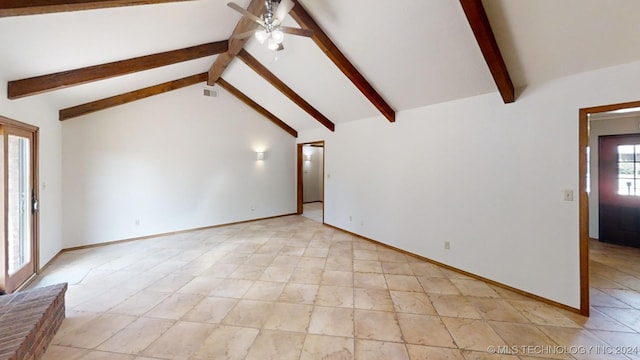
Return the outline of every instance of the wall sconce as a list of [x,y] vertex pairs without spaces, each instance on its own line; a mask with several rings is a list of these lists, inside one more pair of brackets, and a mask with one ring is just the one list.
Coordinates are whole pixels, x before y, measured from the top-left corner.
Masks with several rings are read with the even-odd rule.
[[265,160],[264,159],[264,152],[256,152],[256,160],[259,161]]
[[311,155],[309,154],[305,154],[304,156],[304,160],[307,161],[311,161]]

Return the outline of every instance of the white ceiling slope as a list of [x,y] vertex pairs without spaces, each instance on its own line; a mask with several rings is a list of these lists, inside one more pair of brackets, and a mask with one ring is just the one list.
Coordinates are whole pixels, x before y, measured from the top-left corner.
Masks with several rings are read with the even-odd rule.
[[[458,1],[452,0],[299,0],[342,51],[396,111],[492,92],[500,96]],[[37,15],[0,18],[0,82],[10,81],[228,39],[241,16],[226,6],[227,0],[196,0],[182,2]],[[640,39],[640,28],[637,24],[640,2],[636,0],[518,0],[483,0],[484,5],[515,87],[542,83],[562,76],[640,60],[640,48],[627,39]],[[379,114],[375,108],[318,48],[311,39],[286,35],[285,50],[278,53],[278,60],[274,61],[274,55],[252,39],[245,48],[290,87],[333,122],[338,124]],[[133,74],[38,95],[58,110],[206,71],[217,57],[213,56]],[[222,77],[298,131],[322,126],[236,58]],[[236,0],[239,5],[247,7],[250,0]],[[29,103],[29,97],[12,101]],[[290,18],[287,25],[296,25]]]

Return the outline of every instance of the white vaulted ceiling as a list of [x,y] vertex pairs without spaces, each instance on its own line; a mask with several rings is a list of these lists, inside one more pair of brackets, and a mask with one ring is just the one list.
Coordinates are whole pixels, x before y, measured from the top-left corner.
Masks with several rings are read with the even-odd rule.
[[[348,0],[299,0],[338,47],[391,106],[398,111],[491,92],[500,96],[459,2],[452,0]],[[226,0],[194,0],[156,4],[0,18],[0,82],[5,84],[9,81],[116,61],[228,39],[241,15],[226,6]],[[485,0],[483,3],[515,87],[544,83],[560,77],[604,67],[640,60],[640,47],[627,40],[640,38],[637,16],[640,12],[640,2],[636,0],[605,1],[601,0]],[[323,53],[311,39],[286,35],[285,50],[278,53],[278,59],[253,39],[244,48],[303,98],[336,124],[377,115],[378,111]],[[36,95],[55,108],[62,109],[149,86],[208,71],[216,56],[195,60]],[[322,126],[238,59],[234,59],[222,77],[298,131]],[[236,0],[238,4],[246,8],[250,0]],[[29,97],[12,101],[28,103]],[[297,26],[290,17],[286,24]]]

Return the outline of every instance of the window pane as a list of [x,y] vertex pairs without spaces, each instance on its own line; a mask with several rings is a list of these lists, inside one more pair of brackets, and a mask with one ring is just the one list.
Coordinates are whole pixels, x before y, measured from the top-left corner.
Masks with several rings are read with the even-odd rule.
[[8,135],[8,208],[7,236],[8,238],[8,271],[9,275],[13,274],[22,268],[23,266],[31,261],[31,240],[30,207],[31,196],[30,195],[29,170],[30,148],[29,139],[12,135]]
[[633,180],[625,179],[618,179],[618,195],[633,195],[635,194],[635,190],[634,182]]
[[623,163],[618,163],[618,177],[621,178],[629,178],[633,179],[635,176],[635,163],[631,162],[625,162]]
[[635,146],[633,145],[621,145],[617,147],[618,151],[618,162],[631,162],[635,161],[634,157],[635,153]]

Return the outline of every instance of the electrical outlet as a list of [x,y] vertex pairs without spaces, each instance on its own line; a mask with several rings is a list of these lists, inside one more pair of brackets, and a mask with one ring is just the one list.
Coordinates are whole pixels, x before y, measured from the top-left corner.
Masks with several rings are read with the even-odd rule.
[[446,250],[450,250],[450,241],[445,241],[444,243],[444,247]]
[[352,216],[349,216],[349,221],[352,222]]

